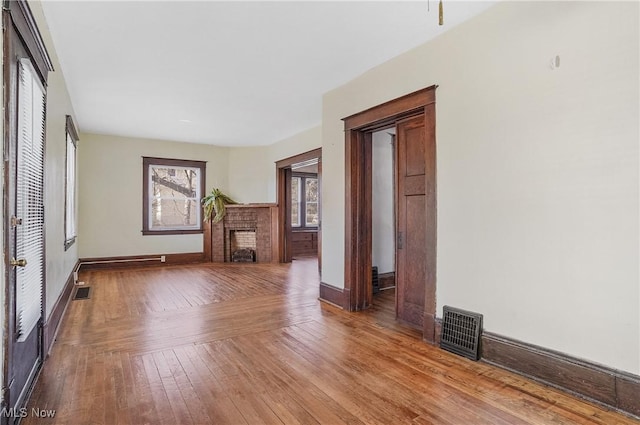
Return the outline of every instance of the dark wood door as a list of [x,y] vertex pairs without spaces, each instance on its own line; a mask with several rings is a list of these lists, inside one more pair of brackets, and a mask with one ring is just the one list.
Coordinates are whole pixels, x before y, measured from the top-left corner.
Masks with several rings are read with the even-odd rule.
[[426,257],[427,253],[426,186],[426,175],[425,152],[426,138],[424,120],[424,114],[401,121],[396,124],[397,138],[397,162],[397,228],[396,267],[397,285],[396,312],[397,318],[415,327],[422,328],[425,305],[425,290],[427,278],[427,266]]
[[45,87],[36,68],[36,64],[24,45],[6,11],[3,16],[5,28],[5,61],[4,65],[5,105],[5,196],[4,200],[5,264],[7,284],[6,297],[4,403],[8,409],[2,423],[18,423],[21,415],[21,410],[31,385],[42,362],[42,336],[41,332],[44,282],[44,169]]

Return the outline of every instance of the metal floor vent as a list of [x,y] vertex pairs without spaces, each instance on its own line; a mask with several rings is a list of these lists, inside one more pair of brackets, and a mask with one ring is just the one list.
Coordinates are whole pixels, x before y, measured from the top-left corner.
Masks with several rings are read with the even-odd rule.
[[480,336],[482,328],[482,314],[475,313],[447,306],[443,307],[443,318],[440,347],[446,350],[468,358],[474,360],[478,360],[480,356]]
[[378,267],[373,265],[372,270],[372,290],[373,294],[380,292],[379,278],[378,271]]
[[79,300],[90,299],[91,287],[87,286],[83,287],[78,287],[76,290],[73,300]]

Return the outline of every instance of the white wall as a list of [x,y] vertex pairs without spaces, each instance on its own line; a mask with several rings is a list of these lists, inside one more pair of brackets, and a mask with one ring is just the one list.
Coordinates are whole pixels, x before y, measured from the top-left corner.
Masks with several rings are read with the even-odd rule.
[[[323,226],[326,231],[323,236],[323,281],[341,288],[344,284],[344,140],[342,118],[430,85],[437,84],[437,199],[438,203],[437,302],[439,316],[444,303],[483,313],[487,330],[638,374],[640,370],[639,224],[638,219],[639,57],[638,2],[504,2],[441,36],[378,67],[323,97]],[[553,56],[560,55],[561,67],[553,71],[548,64]]]
[[239,202],[276,202],[276,162],[283,159],[319,148],[322,142],[321,137],[321,127],[317,126],[268,146],[245,148],[230,148],[229,163],[229,194]]
[[203,246],[202,234],[188,235],[142,235],[142,156],[206,161],[206,193],[216,186],[226,193],[228,186],[228,148],[217,147],[206,145],[100,135],[82,133],[79,151],[79,254],[81,258],[175,253],[202,252]]
[[50,314],[64,287],[78,259],[78,243],[74,244],[65,251],[65,191],[66,169],[66,115],[71,115],[77,124],[62,70],[43,14],[40,2],[29,2],[32,11],[54,66],[54,71],[49,73],[47,89],[47,103],[45,161],[45,244],[46,266],[46,318]]
[[229,156],[229,195],[238,202],[245,203],[256,203],[275,202],[275,198],[270,200],[269,195],[269,189],[275,178],[275,165],[270,160],[268,146],[260,146],[258,147],[234,148],[230,149]]
[[394,201],[394,181],[392,136],[387,129],[373,133],[372,142],[372,187],[374,188],[372,196],[372,266],[378,266],[378,274],[386,273],[395,271],[395,242]]

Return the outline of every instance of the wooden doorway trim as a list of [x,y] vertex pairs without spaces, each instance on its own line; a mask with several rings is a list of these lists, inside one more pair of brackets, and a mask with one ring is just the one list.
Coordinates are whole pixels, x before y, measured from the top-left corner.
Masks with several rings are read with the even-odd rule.
[[[371,108],[343,119],[345,132],[345,284],[345,310],[356,311],[368,308],[372,302],[371,278],[372,204],[371,146],[372,132],[392,126],[399,120],[415,115],[424,114],[427,106],[435,103],[435,89],[438,87],[434,85]],[[424,339],[430,342],[435,342],[435,308],[436,228],[435,143],[433,148],[424,153],[428,171],[426,177],[429,190],[426,197],[427,207],[427,251],[426,265],[428,269],[425,296],[424,329],[423,333]],[[436,139],[433,129],[426,128],[427,134]]]
[[[289,195],[291,180],[291,166],[295,164],[317,158],[320,164],[322,158],[322,148],[318,148],[313,150],[283,159],[276,162],[276,200],[278,207],[278,259],[279,263],[292,262],[292,256],[291,247],[289,243],[290,235],[287,235],[290,231],[291,226],[289,225],[290,217],[286,214],[291,208]],[[318,260],[320,265],[321,257],[321,226],[318,227]],[[320,165],[319,166],[319,180],[320,178]]]

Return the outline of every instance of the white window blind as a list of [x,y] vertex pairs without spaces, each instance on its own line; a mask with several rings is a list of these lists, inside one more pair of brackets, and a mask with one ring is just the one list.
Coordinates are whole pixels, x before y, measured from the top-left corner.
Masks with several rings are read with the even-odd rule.
[[16,258],[28,260],[26,267],[16,267],[16,323],[18,340],[24,340],[32,331],[41,317],[42,303],[44,244],[44,207],[43,200],[44,166],[45,106],[45,92],[30,61],[25,58],[19,62],[18,108],[18,139],[16,216],[22,220],[22,224],[16,227]]

